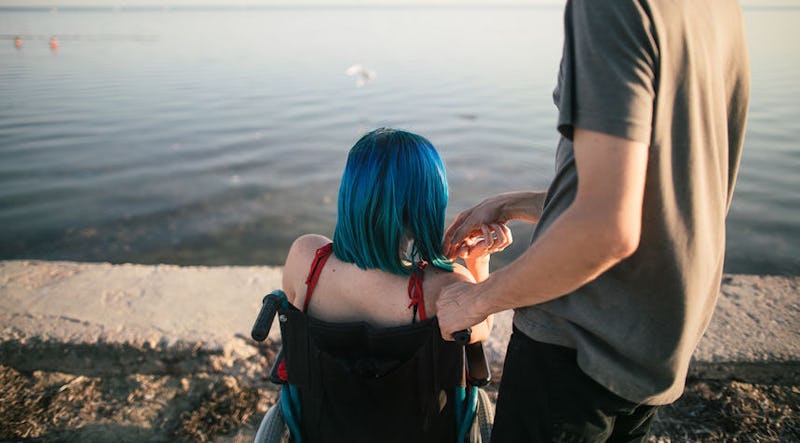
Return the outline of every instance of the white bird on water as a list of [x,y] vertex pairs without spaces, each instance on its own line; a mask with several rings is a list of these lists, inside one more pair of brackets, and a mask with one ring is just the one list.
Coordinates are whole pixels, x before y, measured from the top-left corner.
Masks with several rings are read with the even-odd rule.
[[346,72],[346,75],[356,77],[356,86],[361,87],[365,85],[369,82],[375,79],[377,75],[375,71],[370,70],[359,64],[356,64],[349,67]]

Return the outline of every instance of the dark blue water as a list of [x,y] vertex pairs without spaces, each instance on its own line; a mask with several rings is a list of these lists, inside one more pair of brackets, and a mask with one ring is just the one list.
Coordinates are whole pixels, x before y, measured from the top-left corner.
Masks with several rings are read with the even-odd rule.
[[[205,264],[282,264],[292,239],[305,232],[332,233],[337,185],[347,150],[362,133],[377,126],[401,127],[425,135],[438,147],[446,162],[451,188],[450,218],[487,195],[508,190],[545,187],[553,174],[553,156],[557,138],[551,94],[557,71],[561,40],[561,8],[459,8],[192,10],[152,11],[0,11],[0,259],[28,258],[150,263]],[[753,70],[752,105],[742,169],[728,223],[728,272],[797,275],[800,270],[798,149],[800,106],[799,9],[746,9]],[[530,228],[513,224],[517,243],[495,261],[501,265],[516,256],[528,243]],[[376,71],[377,77],[361,88],[344,72],[356,62]],[[57,52],[47,45],[51,35],[59,39]],[[15,48],[13,37],[23,38],[23,48]]]

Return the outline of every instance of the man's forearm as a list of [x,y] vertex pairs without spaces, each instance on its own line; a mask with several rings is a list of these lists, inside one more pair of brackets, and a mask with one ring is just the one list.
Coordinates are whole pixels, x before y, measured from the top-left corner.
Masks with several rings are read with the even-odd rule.
[[571,207],[517,260],[491,274],[489,278],[478,286],[480,294],[473,300],[476,311],[486,315],[508,309],[539,304],[556,298],[572,291],[587,283],[635,251],[636,245],[619,237],[621,235],[589,211]]
[[546,192],[540,191],[513,191],[495,196],[501,203],[501,211],[506,219],[502,221],[515,220],[520,220],[532,223],[538,222],[542,212],[546,196]]
[[485,199],[475,206],[460,213],[446,231],[443,240],[443,251],[447,256],[452,258],[457,256],[464,240],[475,235],[481,235],[483,226],[495,223],[505,223],[511,220],[521,220],[533,223],[538,222],[543,209],[546,193],[534,191],[515,191],[496,195]]
[[[642,212],[649,147],[644,143],[575,127],[573,147],[577,177],[577,191],[571,204],[553,223],[549,225],[523,255],[507,266],[492,273],[487,280],[476,285],[456,284],[441,290],[437,306],[443,338],[454,332],[477,323],[490,314],[512,308],[534,305],[555,299],[584,285],[635,252],[641,238]],[[444,243],[452,248],[453,238],[458,242],[465,237],[464,220],[478,219],[472,213],[491,214],[490,208],[496,208],[496,217],[539,221],[544,200],[543,193],[518,192],[500,195],[486,200],[470,210],[466,216],[457,218],[458,229],[448,229]]]
[[575,128],[574,147],[576,171],[579,179],[577,193],[572,203],[519,259],[491,275],[481,286],[481,296],[474,300],[477,313],[488,314],[506,309],[543,303],[568,293],[591,281],[623,259],[633,254],[638,247],[641,234],[642,212],[648,155],[647,144],[602,133]]

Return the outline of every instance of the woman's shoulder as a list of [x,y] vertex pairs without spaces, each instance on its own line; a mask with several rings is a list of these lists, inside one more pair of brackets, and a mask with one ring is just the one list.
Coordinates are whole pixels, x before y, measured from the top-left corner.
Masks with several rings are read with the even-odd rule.
[[282,282],[283,289],[286,293],[290,301],[294,299],[295,293],[299,283],[304,283],[317,250],[332,241],[323,235],[313,234],[306,234],[297,238],[291,246],[284,266]]
[[453,267],[452,271],[448,271],[431,266],[427,267],[426,272],[426,279],[436,280],[440,281],[446,285],[449,284],[462,281],[475,282],[474,278],[468,270],[463,266],[457,263],[453,263]]
[[436,302],[442,289],[447,286],[459,282],[475,282],[475,280],[466,268],[454,262],[452,271],[443,270],[432,266],[427,266],[425,274],[425,304],[428,315],[431,316],[436,315]]
[[295,239],[290,249],[290,254],[295,253],[301,253],[309,251],[309,250],[313,252],[332,241],[323,235],[315,234],[305,234]]
[[431,266],[427,267],[425,273],[426,290],[426,296],[434,300],[438,298],[438,294],[441,289],[451,284],[459,282],[470,282],[475,283],[474,279],[467,269],[460,265],[454,263],[452,272]]
[[285,271],[294,271],[298,266],[305,271],[307,271],[318,249],[332,242],[331,240],[324,236],[316,234],[306,234],[297,238],[291,246],[285,264]]

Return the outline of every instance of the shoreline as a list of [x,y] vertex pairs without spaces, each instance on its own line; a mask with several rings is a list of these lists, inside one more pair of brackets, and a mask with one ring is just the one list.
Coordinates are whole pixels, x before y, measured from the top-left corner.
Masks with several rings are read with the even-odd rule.
[[[8,260],[0,263],[0,361],[31,370],[46,369],[56,363],[63,368],[65,361],[62,357],[53,362],[53,355],[76,355],[68,364],[80,366],[86,355],[93,355],[92,367],[82,369],[99,372],[129,369],[130,360],[141,361],[141,371],[158,372],[158,367],[148,368],[155,355],[161,355],[174,364],[161,364],[164,370],[188,370],[208,359],[209,355],[235,355],[245,358],[252,355],[253,344],[249,334],[263,295],[280,286],[282,268],[262,266],[180,266]],[[694,354],[690,375],[716,378],[733,376],[754,382],[777,377],[800,378],[800,298],[800,277],[740,275],[724,275],[717,307],[709,327]],[[491,364],[499,370],[511,328],[511,311],[496,314],[492,338],[484,345]],[[278,328],[271,328],[270,340],[279,341]],[[111,353],[105,366],[96,359]],[[769,370],[770,365],[781,369]]]
[[[0,440],[75,441],[252,441],[263,413],[277,400],[278,388],[266,379],[280,345],[278,328],[273,326],[268,340],[258,344],[249,337],[263,295],[280,286],[281,268],[110,264],[33,261],[0,261],[0,418]],[[797,299],[800,277],[725,275],[716,314],[692,361],[684,397],[659,411],[649,442],[710,441],[778,441],[800,439],[800,305]],[[494,401],[511,324],[511,311],[497,314],[491,340],[483,344],[492,368],[493,380],[485,390]]]

